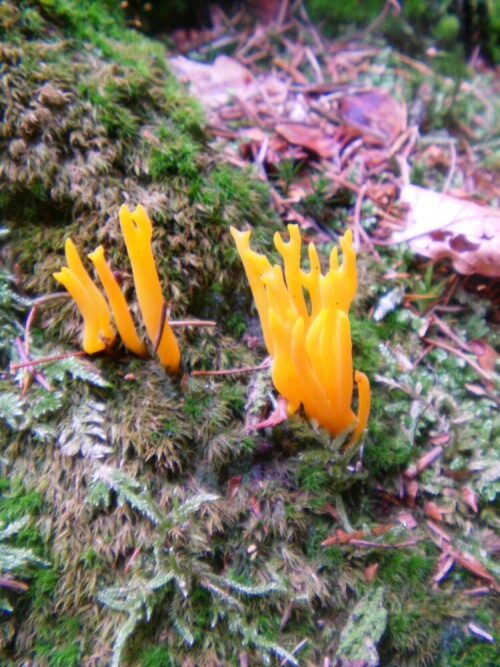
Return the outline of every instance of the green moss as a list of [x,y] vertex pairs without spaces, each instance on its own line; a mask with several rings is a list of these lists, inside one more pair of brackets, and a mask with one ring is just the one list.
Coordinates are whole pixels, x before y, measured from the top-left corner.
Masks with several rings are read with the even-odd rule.
[[405,583],[415,587],[421,586],[426,583],[433,570],[435,562],[435,552],[431,554],[427,554],[421,550],[401,549],[388,550],[380,556],[380,575],[384,582],[395,591]]
[[33,613],[43,613],[55,599],[54,599],[59,581],[59,575],[57,571],[51,567],[47,569],[39,570],[35,577],[29,593],[32,603]]
[[139,657],[139,661],[142,667],[172,667],[176,664],[170,650],[166,647],[159,646],[143,647]]
[[177,136],[173,131],[165,130],[158,134],[163,144],[162,148],[152,148],[149,160],[149,168],[152,178],[156,181],[160,181],[171,176],[178,176],[189,179],[195,177],[199,171],[199,164],[196,163],[199,158],[199,150],[195,143],[184,135]]
[[316,494],[320,493],[323,490],[330,484],[331,478],[328,470],[323,470],[305,465],[300,469],[298,477],[298,483],[301,488],[311,493]]
[[383,0],[355,0],[347,4],[339,2],[332,2],[329,0],[309,0],[307,4],[310,8],[312,17],[318,21],[327,21],[327,31],[336,35],[340,29],[345,30],[347,26],[364,25],[374,19],[380,12],[383,7]]
[[353,348],[354,367],[361,370],[370,376],[380,367],[381,359],[379,347],[384,337],[380,327],[372,321],[367,318],[365,312],[360,313],[358,306],[356,315],[350,317],[351,333]]
[[34,646],[34,651],[35,659],[42,661],[52,667],[76,667],[81,664],[82,656],[81,635],[82,629],[80,621],[74,618],[67,618],[63,619],[58,619],[58,623],[50,627],[50,621],[47,619],[47,627],[42,625],[39,629],[37,640]]
[[496,646],[471,637],[453,641],[453,646],[442,659],[441,666],[445,667],[495,667],[498,663],[498,649]]
[[[42,495],[36,491],[26,489],[20,478],[10,478],[1,476],[0,479],[0,521],[5,524],[11,523],[21,518],[26,515],[35,516],[39,514],[44,508],[44,503]],[[17,537],[26,544],[33,543],[37,540],[33,538],[37,531],[20,532]]]

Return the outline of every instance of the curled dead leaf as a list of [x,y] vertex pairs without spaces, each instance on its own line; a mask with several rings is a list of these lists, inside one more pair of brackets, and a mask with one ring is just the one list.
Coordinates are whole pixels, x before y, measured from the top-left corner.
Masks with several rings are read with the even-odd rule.
[[321,157],[326,159],[330,158],[334,155],[335,147],[335,141],[323,132],[319,127],[315,127],[299,123],[285,123],[276,125],[275,130],[291,144],[301,146],[315,153]]
[[500,277],[500,211],[468,200],[436,192],[412,185],[405,185],[401,191],[400,198],[409,208],[407,228],[402,231],[393,233],[394,243],[408,242],[415,252],[437,261],[444,258],[449,258],[458,272],[466,275],[477,273],[491,277]]
[[476,513],[478,513],[477,497],[475,493],[471,488],[466,486],[462,490],[461,494],[462,498],[469,507]]
[[367,582],[371,581],[375,578],[377,571],[379,567],[379,563],[373,563],[373,564],[365,568],[363,574],[364,578]]
[[406,489],[406,491],[408,498],[408,505],[412,507],[414,506],[419,487],[419,482],[414,479],[408,479],[410,480],[405,480],[404,484]]
[[405,128],[405,114],[403,108],[392,96],[385,92],[373,90],[342,97],[339,102],[339,113],[344,123],[350,127],[356,129],[364,138],[376,143],[390,145]]
[[434,503],[432,501],[424,503],[424,510],[427,516],[430,518],[440,522],[442,521],[442,510]]
[[181,80],[190,84],[190,91],[208,107],[213,109],[219,107],[227,102],[231,95],[237,95],[245,99],[253,95],[257,91],[252,72],[233,57],[223,55],[219,55],[212,64],[199,62],[180,56],[170,58],[169,63],[175,73]]
[[228,483],[227,488],[227,496],[228,500],[232,500],[237,494],[239,490],[241,484],[242,476],[240,475],[236,475],[231,477]]

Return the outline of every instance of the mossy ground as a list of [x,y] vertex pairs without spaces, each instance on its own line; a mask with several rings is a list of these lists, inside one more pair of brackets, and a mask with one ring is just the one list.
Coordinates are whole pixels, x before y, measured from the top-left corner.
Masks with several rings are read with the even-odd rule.
[[[355,606],[364,603],[381,635],[380,653],[383,665],[495,665],[495,646],[463,631],[469,621],[493,631],[493,599],[466,594],[480,582],[459,566],[439,587],[431,583],[441,549],[425,523],[424,502],[433,499],[448,509],[446,530],[490,571],[495,568],[486,544],[496,526],[492,505],[497,489],[494,446],[500,431],[493,388],[478,386],[476,373],[459,359],[436,348],[416,368],[407,357],[419,348],[420,312],[398,306],[378,324],[366,318],[366,313],[387,290],[380,277],[397,262],[409,292],[426,294],[449,275],[432,275],[408,253],[389,251],[378,265],[360,259],[363,280],[352,321],[356,365],[373,378],[373,409],[363,454],[344,458],[333,443],[298,416],[273,430],[247,436],[242,430],[246,414],[267,404],[271,386],[267,373],[223,378],[189,377],[189,371],[257,364],[263,359],[263,347],[251,350],[241,341],[244,330],[253,327],[247,286],[227,228],[252,223],[255,247],[267,251],[277,224],[267,189],[252,175],[228,166],[209,146],[200,109],[181,90],[166,68],[162,45],[125,28],[117,3],[34,0],[0,6],[2,100],[0,212],[8,234],[2,253],[0,281],[0,358],[4,369],[17,358],[12,339],[20,335],[29,298],[56,290],[51,273],[63,264],[63,240],[71,235],[83,254],[103,242],[115,266],[127,272],[127,260],[116,213],[123,200],[146,205],[154,220],[155,252],[174,318],[203,317],[217,320],[217,329],[188,329],[179,335],[183,352],[183,378],[168,378],[156,362],[132,359],[122,351],[90,360],[66,359],[42,366],[53,392],[34,384],[21,396],[22,373],[2,376],[0,391],[1,492],[0,519],[3,527],[25,516],[30,522],[9,539],[10,546],[32,549],[42,560],[8,572],[28,584],[28,591],[5,591],[13,610],[0,616],[1,664],[55,666],[112,664],[113,658],[129,665],[239,665],[245,652],[249,663],[320,665],[347,644]],[[72,304],[42,305],[31,335],[31,355],[41,356],[76,348],[81,324]],[[419,525],[408,531],[398,519],[401,472],[445,432],[451,438],[441,460],[421,474],[421,495],[411,510]],[[454,294],[458,332],[497,343],[490,303],[474,298],[461,286]],[[364,531],[366,544],[321,544],[337,531]],[[462,500],[462,473],[479,501],[478,515]],[[390,527],[384,535],[371,532],[381,523]],[[366,572],[373,564],[379,566],[373,581]],[[319,195],[310,204],[325,207]]]

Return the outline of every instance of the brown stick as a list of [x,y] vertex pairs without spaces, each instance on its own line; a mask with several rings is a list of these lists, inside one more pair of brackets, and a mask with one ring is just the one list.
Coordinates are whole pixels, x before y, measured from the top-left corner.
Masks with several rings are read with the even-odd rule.
[[254,372],[268,368],[269,368],[269,363],[270,362],[266,361],[258,366],[252,367],[245,367],[238,369],[219,370],[207,371],[194,371],[189,374],[193,377],[211,376],[232,375],[243,373]]
[[192,320],[170,320],[168,324],[172,327],[193,326],[208,327],[212,327],[217,326],[217,321],[212,321],[198,320],[194,319]]
[[455,334],[451,328],[434,313],[432,315],[432,322],[447,336],[453,341],[463,350],[466,352],[471,353],[470,347],[456,334]]
[[416,539],[392,544],[388,543],[379,543],[371,541],[361,540],[352,540],[346,543],[346,545],[351,545],[365,547],[371,547],[387,549],[390,548],[400,548],[413,546],[426,538]]
[[167,317],[166,318],[167,308],[166,303],[163,301],[161,308],[160,319],[158,329],[154,343],[153,348],[153,353],[156,354],[162,339],[163,334]]
[[[41,373],[31,368],[28,369],[28,374],[25,378],[23,383],[22,396],[24,396],[29,386],[29,375],[34,379],[42,386],[48,391],[52,390],[51,386]],[[14,342],[19,356],[23,363],[30,362],[26,353],[25,353],[23,345],[20,337],[16,337]]]
[[354,212],[354,225],[358,233],[363,239],[364,243],[369,247],[376,261],[380,262],[381,258],[370,237],[361,224],[361,212],[362,204],[368,188],[368,184],[364,183],[360,188],[357,194]]
[[70,357],[77,356],[84,356],[86,353],[83,351],[75,351],[77,352],[64,353],[48,356],[40,359],[32,360],[28,360],[18,363],[14,363],[10,365],[10,372],[16,371],[16,370],[41,364],[59,360]]
[[424,338],[423,339],[426,343],[431,344],[446,350],[459,356],[462,358],[478,373],[489,382],[491,382],[491,376],[482,369],[479,365],[469,358],[466,354],[459,350],[451,346],[434,339]]

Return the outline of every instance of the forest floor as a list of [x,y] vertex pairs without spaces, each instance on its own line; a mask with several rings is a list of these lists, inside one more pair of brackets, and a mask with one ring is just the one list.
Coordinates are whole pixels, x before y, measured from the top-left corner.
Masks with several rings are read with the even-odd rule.
[[[152,39],[127,26],[120,10],[98,0],[76,4],[59,0],[7,3],[0,10],[2,44],[0,206],[3,245],[0,256],[0,656],[4,665],[290,665],[487,667],[498,663],[498,518],[495,504],[500,487],[498,388],[500,226],[498,208],[498,78],[477,56],[452,75],[438,52],[416,59],[393,49],[372,27],[339,39],[325,38],[299,1],[271,23],[256,23],[242,13],[230,18],[217,9],[211,29],[180,31]],[[364,441],[351,452],[300,413],[283,420],[273,418],[276,402],[260,328],[228,226],[252,229],[252,248],[279,261],[271,237],[298,223],[304,241],[315,241],[323,265],[345,229],[351,228],[358,254],[358,292],[350,316],[355,366],[371,378],[372,410]],[[154,222],[154,251],[172,318],[214,320],[217,326],[176,328],[182,352],[182,375],[169,378],[155,359],[138,359],[117,348],[110,354],[80,356],[81,317],[51,277],[63,264],[63,241],[70,235],[83,257],[102,242],[133,302],[132,280],[116,216],[121,203],[144,204]],[[271,417],[271,427],[253,428]]]

